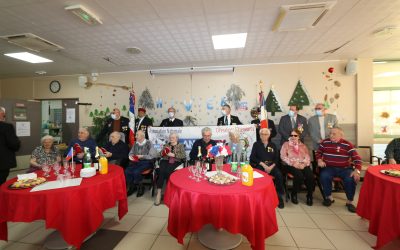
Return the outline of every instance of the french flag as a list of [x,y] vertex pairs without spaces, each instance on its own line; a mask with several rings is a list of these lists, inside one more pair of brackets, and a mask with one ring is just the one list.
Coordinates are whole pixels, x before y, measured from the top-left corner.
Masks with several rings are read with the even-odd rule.
[[129,145],[132,147],[135,141],[135,132],[134,134],[135,126],[135,94],[133,90],[133,85],[132,83],[132,88],[130,92],[129,99],[129,121],[130,119],[129,126],[130,130],[129,137]]
[[70,149],[70,150],[66,156],[66,160],[68,161],[73,158],[73,155],[74,151],[72,146]]
[[265,100],[263,91],[260,91],[259,95],[260,99],[259,101],[260,105],[260,128],[268,128],[268,121],[267,112],[265,106]]

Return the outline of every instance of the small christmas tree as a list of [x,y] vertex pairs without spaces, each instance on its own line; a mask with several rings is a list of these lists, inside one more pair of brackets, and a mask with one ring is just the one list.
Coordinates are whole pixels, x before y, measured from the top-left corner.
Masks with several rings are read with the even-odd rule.
[[139,99],[139,107],[141,107],[149,109],[154,109],[154,102],[152,98],[151,94],[148,88],[146,88],[142,93]]
[[279,103],[276,98],[274,91],[271,89],[268,94],[267,99],[266,97],[266,102],[265,106],[267,111],[270,112],[272,116],[275,116],[275,113],[278,112],[282,112],[281,107]]
[[229,89],[228,89],[226,94],[227,100],[230,103],[232,103],[236,110],[240,107],[240,101],[245,94],[245,93],[238,85],[234,84],[232,84]]
[[305,90],[304,90],[300,80],[299,80],[296,86],[293,94],[290,100],[288,105],[291,106],[297,106],[300,111],[303,107],[303,106],[307,106],[310,105],[310,102]]

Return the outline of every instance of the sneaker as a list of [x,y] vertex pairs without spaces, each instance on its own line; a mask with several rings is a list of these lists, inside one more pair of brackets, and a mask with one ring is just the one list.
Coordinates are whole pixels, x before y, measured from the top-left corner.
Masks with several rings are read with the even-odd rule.
[[330,207],[333,202],[334,204],[334,200],[332,200],[328,198],[324,200],[322,204],[325,206],[329,207],[329,205]]
[[356,212],[356,207],[352,204],[346,204],[346,206],[349,212],[354,213]]

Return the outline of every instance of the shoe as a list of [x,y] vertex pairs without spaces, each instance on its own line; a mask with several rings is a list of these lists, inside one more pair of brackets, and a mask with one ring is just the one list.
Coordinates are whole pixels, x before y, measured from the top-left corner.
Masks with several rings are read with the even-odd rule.
[[298,204],[297,194],[292,193],[291,196],[291,202],[294,204]]
[[307,199],[306,203],[308,206],[312,206],[313,204],[313,196],[311,195],[307,195]]
[[356,207],[352,204],[346,204],[346,206],[349,212],[354,213],[356,212]]
[[278,208],[283,209],[284,207],[284,202],[282,198],[279,198],[279,201]]
[[136,185],[132,184],[134,185],[129,185],[128,188],[127,192],[127,196],[129,196],[136,192],[137,190],[137,185]]
[[332,200],[328,198],[324,200],[322,204],[325,206],[328,206],[326,207],[332,206],[330,205],[336,201],[334,200]]
[[140,183],[138,189],[137,193],[137,197],[139,197],[143,196],[144,192],[144,186],[141,184]]
[[159,206],[161,202],[161,192],[157,193],[157,194],[154,204],[155,206]]

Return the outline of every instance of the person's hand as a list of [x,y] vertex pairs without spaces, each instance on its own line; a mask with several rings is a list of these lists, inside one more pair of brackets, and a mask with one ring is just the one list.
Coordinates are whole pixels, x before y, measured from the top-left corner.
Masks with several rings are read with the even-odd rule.
[[388,160],[388,163],[391,164],[397,164],[396,160],[392,158]]
[[326,167],[326,163],[321,159],[318,159],[318,166],[322,168],[325,167]]
[[83,151],[82,153],[78,153],[77,156],[77,158],[82,159],[84,155]]
[[110,152],[105,152],[105,156],[108,158],[112,156],[112,153]]
[[166,155],[169,157],[175,157],[175,154],[171,152]]
[[275,163],[270,166],[265,165],[267,166],[264,168],[267,173],[269,174],[275,166]]
[[351,177],[353,177],[356,183],[357,182],[360,180],[360,171],[356,169],[354,170],[353,171],[350,176]]
[[138,159],[144,158],[143,157],[143,155],[137,155]]

